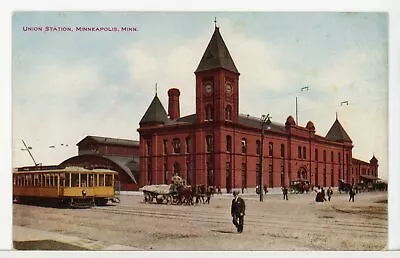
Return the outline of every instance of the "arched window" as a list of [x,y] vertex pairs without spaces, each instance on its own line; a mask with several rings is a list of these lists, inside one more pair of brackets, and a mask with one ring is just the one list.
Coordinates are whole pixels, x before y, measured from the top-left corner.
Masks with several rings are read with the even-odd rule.
[[227,135],[229,136],[226,136],[226,151],[228,152],[232,152],[232,143],[231,136]]
[[231,121],[232,119],[232,109],[230,105],[227,105],[226,109],[225,110],[225,120],[227,120]]
[[205,120],[208,121],[212,121],[213,119],[214,113],[213,108],[211,104],[207,104],[209,105],[206,105],[205,110]]
[[273,143],[271,142],[269,142],[269,156],[273,156]]
[[242,138],[241,143],[241,148],[242,154],[245,154],[247,151],[247,142],[245,138]]

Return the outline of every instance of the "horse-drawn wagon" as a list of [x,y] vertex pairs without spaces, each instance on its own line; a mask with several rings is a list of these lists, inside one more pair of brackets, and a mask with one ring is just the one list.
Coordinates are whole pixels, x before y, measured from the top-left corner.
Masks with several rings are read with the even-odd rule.
[[291,193],[296,193],[294,194],[302,193],[306,192],[307,193],[310,191],[311,187],[311,185],[309,181],[304,179],[296,179],[298,180],[293,180],[290,182],[289,191]]
[[[211,187],[206,188],[204,185],[197,185],[195,186],[187,185],[185,180],[178,176],[172,176],[172,184],[150,185],[144,186],[138,190],[143,191],[145,203],[151,203],[155,201],[159,204],[163,203],[170,204],[181,204],[192,205],[194,204],[193,199],[195,198],[197,204],[201,199],[205,204],[205,202],[209,203],[211,195],[213,194],[213,188]],[[206,202],[204,199],[206,196]]]
[[151,203],[155,201],[160,204],[163,203],[169,203],[173,197],[173,192],[170,185],[164,184],[160,184],[162,185],[146,185],[139,189],[143,192],[144,196],[144,202],[147,203]]

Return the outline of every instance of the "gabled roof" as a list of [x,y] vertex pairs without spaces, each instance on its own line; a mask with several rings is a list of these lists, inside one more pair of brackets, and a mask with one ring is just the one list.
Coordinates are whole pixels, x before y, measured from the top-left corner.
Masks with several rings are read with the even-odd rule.
[[106,137],[94,136],[87,136],[78,143],[77,144],[78,146],[83,143],[83,142],[92,140],[93,141],[100,144],[116,145],[127,146],[134,146],[138,147],[139,145],[139,141],[123,139]]
[[166,111],[156,94],[147,110],[142,118],[139,123],[139,125],[148,124],[159,123],[163,124],[169,119]]
[[[250,115],[239,114],[238,119],[238,123],[241,125],[254,128],[261,129],[261,126],[260,119],[255,117],[249,116]],[[279,123],[273,122],[272,121],[270,125],[268,130],[266,126],[264,128],[267,133],[267,130],[275,132],[286,132],[285,127],[284,125]]]
[[364,165],[370,165],[370,163],[357,159],[356,158],[352,158],[352,164],[355,165],[361,164]]
[[232,72],[239,73],[236,67],[221,35],[218,27],[215,27],[215,30],[209,43],[197,68],[195,72],[199,72],[213,69],[218,68],[223,68]]
[[341,142],[349,142],[351,143],[352,141],[340,123],[337,119],[336,119],[334,123],[328,132],[325,138],[332,141]]

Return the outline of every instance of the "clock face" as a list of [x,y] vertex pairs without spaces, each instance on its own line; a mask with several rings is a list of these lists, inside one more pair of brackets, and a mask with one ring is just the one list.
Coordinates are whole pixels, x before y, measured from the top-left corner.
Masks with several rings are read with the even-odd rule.
[[232,92],[232,87],[230,83],[227,83],[225,89],[227,95],[231,94]]
[[211,83],[206,83],[205,86],[205,92],[209,94],[210,93],[211,93],[213,88]]

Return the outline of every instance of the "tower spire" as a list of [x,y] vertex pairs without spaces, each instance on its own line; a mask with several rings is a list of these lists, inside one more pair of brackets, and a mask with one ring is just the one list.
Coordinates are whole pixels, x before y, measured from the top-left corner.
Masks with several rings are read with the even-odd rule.
[[336,111],[336,120],[338,120],[338,113]]
[[157,82],[155,85],[155,96],[157,96]]
[[215,28],[218,28],[217,23],[217,21],[216,16],[214,20]]

